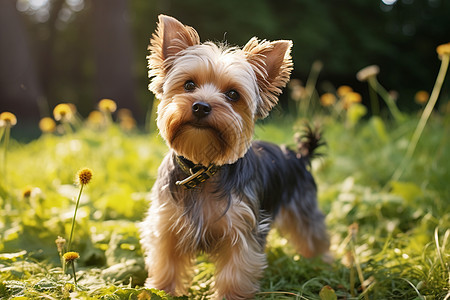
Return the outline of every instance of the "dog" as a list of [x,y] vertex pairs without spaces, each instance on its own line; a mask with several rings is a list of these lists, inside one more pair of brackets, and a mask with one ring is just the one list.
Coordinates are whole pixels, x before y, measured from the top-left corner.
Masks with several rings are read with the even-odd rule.
[[251,299],[259,289],[259,283],[267,263],[264,250],[267,236],[272,224],[288,237],[300,254],[310,257],[327,252],[329,245],[324,216],[318,208],[316,197],[316,184],[308,169],[316,147],[321,143],[319,137],[311,130],[296,152],[267,142],[252,141],[255,122],[266,117],[278,101],[278,96],[289,80],[293,65],[290,54],[292,42],[287,40],[263,41],[253,38],[242,48],[209,42],[202,43],[196,30],[169,16],[160,15],[156,31],[150,40],[148,62],[150,82],[149,88],[160,101],[157,111],[157,128],[170,149],[158,170],[158,176],[152,189],[150,207],[140,229],[142,246],[148,275],[145,286],[166,291],[172,295],[184,295],[192,277],[196,254],[206,252],[215,266],[214,297],[218,299]]

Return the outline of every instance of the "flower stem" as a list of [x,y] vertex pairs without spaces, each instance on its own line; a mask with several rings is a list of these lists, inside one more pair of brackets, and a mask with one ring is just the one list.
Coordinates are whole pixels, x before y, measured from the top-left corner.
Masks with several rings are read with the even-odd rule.
[[77,200],[76,205],[72,222],[71,231],[69,239],[67,251],[71,251],[71,244],[74,230],[76,217],[77,211],[79,204],[82,192],[84,185],[85,184],[81,184],[80,191]]
[[319,61],[315,61],[312,65],[311,70],[306,83],[305,88],[305,97],[301,99],[299,111],[300,115],[307,115],[310,108],[311,100],[314,94],[318,78],[323,66],[321,62]]
[[369,83],[374,90],[381,96],[387,105],[389,110],[396,121],[399,122],[404,120],[404,118],[402,114],[399,110],[395,102],[389,94],[389,92],[378,82],[377,78],[373,76],[373,77],[369,78]]
[[6,186],[7,168],[7,152],[10,136],[10,126],[8,125],[7,124],[4,130],[4,134],[3,149],[3,176]]
[[76,274],[75,267],[75,262],[74,260],[71,262],[72,265],[73,275],[75,287],[77,284]]
[[428,120],[433,110],[439,96],[448,68],[450,59],[450,55],[444,55],[442,58],[441,66],[434,86],[431,95],[427,104],[423,112],[415,130],[410,141],[405,155],[399,167],[395,172],[390,181],[396,181],[400,178],[404,171],[408,162],[409,162],[413,155],[419,140],[422,134]]
[[[369,84],[369,93],[371,105],[371,111],[373,116],[379,115],[379,102],[378,97],[376,91],[372,86],[373,85]],[[370,78],[369,81],[371,80]]]

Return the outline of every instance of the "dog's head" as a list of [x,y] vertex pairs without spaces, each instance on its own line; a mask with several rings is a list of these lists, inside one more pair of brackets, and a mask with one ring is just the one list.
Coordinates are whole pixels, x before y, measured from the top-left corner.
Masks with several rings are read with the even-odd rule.
[[245,154],[250,145],[256,119],[266,117],[270,111],[278,103],[278,96],[289,80],[292,64],[290,53],[292,42],[283,40],[270,42],[253,38],[242,48],[229,47],[208,42],[201,44],[197,31],[191,27],[184,25],[172,17],[160,15],[157,29],[153,36],[149,47],[150,53],[148,60],[150,83],[149,88],[161,102],[158,107],[157,125],[163,138],[174,151],[197,164],[207,165],[211,164],[222,165],[234,162]]

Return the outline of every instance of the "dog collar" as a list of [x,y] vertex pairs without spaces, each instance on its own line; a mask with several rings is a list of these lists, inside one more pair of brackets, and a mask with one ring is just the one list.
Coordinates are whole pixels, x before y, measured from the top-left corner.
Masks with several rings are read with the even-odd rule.
[[176,160],[178,164],[185,174],[190,176],[180,181],[176,181],[176,185],[180,186],[181,185],[185,187],[186,189],[190,189],[194,188],[214,175],[218,171],[220,167],[213,164],[211,164],[207,167],[200,164],[195,164],[191,161],[181,156],[176,156]]

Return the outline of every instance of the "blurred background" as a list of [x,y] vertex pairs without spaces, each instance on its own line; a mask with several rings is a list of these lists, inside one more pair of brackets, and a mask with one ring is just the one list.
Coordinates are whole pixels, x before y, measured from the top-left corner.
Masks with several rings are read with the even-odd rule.
[[[119,107],[131,109],[138,121],[142,123],[154,97],[147,89],[148,82],[146,57],[148,41],[155,29],[158,14],[162,13],[174,16],[184,23],[197,29],[202,40],[225,41],[232,45],[244,45],[253,35],[263,39],[290,39],[294,41],[293,56],[295,68],[292,77],[305,83],[313,63],[319,61],[322,67],[316,87],[319,94],[330,91],[343,84],[351,86],[363,95],[368,94],[367,85],[357,81],[355,74],[362,68],[375,63],[380,67],[379,81],[389,90],[395,90],[399,107],[405,111],[417,109],[417,104],[412,99],[418,90],[431,91],[440,63],[435,50],[437,46],[450,41],[450,1],[446,0],[271,0],[234,0],[222,1],[188,0],[0,0],[0,111],[11,111],[19,118],[18,126],[34,125],[38,134],[37,122],[41,117],[50,116],[54,105],[63,102],[75,103],[81,115],[86,116],[102,98],[114,99]],[[442,92],[441,99],[449,99],[450,88],[447,83]]]

